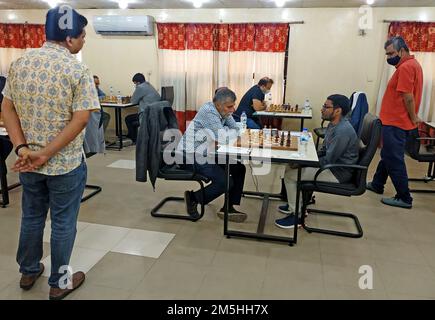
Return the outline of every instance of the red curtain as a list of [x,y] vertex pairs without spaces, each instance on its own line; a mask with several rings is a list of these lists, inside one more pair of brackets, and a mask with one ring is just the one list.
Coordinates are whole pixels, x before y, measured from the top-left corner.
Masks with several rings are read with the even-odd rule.
[[158,43],[159,49],[178,50],[185,50],[186,46],[185,45],[185,41],[186,29],[184,24],[167,23],[161,24],[163,23],[157,23],[158,33]]
[[256,24],[255,37],[255,51],[260,52],[285,52],[288,40],[289,24]]
[[230,43],[230,51],[234,52],[235,51],[255,51],[255,24],[233,24],[229,26],[229,31],[230,35],[229,39]]
[[192,50],[213,50],[216,45],[214,42],[215,40],[215,33],[217,26],[216,24],[187,24],[186,31],[187,49]]
[[19,49],[34,48],[39,48],[44,44],[45,40],[45,25],[25,24],[0,24],[0,48],[15,48]]
[[227,52],[229,49],[230,28],[231,27],[227,24],[220,24],[218,25],[217,25],[214,31],[214,51],[220,51]]
[[389,27],[389,37],[396,36],[402,36],[405,40],[412,51],[421,52],[435,52],[435,23],[415,22],[392,22]]

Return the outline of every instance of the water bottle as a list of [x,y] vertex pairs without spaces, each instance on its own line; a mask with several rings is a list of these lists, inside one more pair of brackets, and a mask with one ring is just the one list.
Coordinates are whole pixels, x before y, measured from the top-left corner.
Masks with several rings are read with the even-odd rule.
[[242,125],[242,130],[246,130],[247,128],[247,116],[245,112],[243,111],[240,118],[240,121]]
[[122,104],[122,98],[121,93],[122,92],[118,91],[117,100],[117,104]]
[[310,138],[310,136],[307,128],[304,128],[303,131],[300,136],[300,148],[301,146],[300,154],[303,156],[305,156],[307,149],[308,142]]
[[265,100],[267,109],[269,108],[272,103],[272,95],[270,91],[267,95],[266,93]]
[[302,133],[301,134],[300,139],[301,145],[306,145],[308,142],[310,138],[310,136],[308,132],[308,129],[306,128],[304,128]]
[[311,110],[311,108],[309,99],[306,99],[305,101],[304,108],[304,112],[307,113]]

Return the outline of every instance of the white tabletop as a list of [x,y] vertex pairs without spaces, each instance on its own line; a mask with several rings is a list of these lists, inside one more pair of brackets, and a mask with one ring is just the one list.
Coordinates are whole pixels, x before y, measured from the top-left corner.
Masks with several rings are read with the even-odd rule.
[[[305,163],[308,165],[313,165],[319,162],[314,141],[310,132],[311,137],[306,145],[300,145],[299,143],[298,151],[277,150],[265,148],[243,148],[235,147],[230,144],[230,146],[220,146],[217,151],[218,155],[228,155],[231,157],[235,157],[248,158],[252,160],[286,163]],[[299,132],[292,132],[291,134],[299,135]]]
[[108,103],[100,103],[101,107],[113,107],[124,108],[128,107],[137,106],[138,104],[129,103],[127,104]]
[[273,117],[276,118],[296,118],[303,119],[301,118],[311,119],[313,116],[312,110],[308,110],[310,111],[303,111],[300,113],[292,113],[276,112],[258,111],[253,114],[255,116]]
[[435,122],[426,122],[427,125],[435,129]]

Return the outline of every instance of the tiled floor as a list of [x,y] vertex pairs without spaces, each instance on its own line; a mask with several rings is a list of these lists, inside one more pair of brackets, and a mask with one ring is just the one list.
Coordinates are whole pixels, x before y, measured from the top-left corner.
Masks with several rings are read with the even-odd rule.
[[[79,218],[78,233],[72,261],[75,268],[87,271],[87,281],[67,299],[335,299],[435,299],[435,223],[434,196],[429,194],[415,194],[413,210],[400,210],[381,205],[379,195],[368,192],[362,196],[349,198],[316,195],[316,206],[326,209],[350,211],[357,214],[364,230],[363,239],[350,239],[300,232],[299,244],[293,248],[285,244],[239,239],[228,239],[223,236],[223,224],[214,213],[222,207],[223,199],[219,198],[208,206],[204,218],[198,222],[151,218],[150,211],[163,197],[182,194],[184,190],[196,188],[194,183],[158,181],[155,192],[149,184],[135,182],[134,159],[134,146],[120,151],[109,151],[107,155],[97,155],[88,160],[89,183],[102,186],[103,191],[95,197],[82,204]],[[30,292],[23,292],[18,288],[19,274],[15,259],[20,227],[20,188],[11,191],[11,204],[6,209],[0,208],[0,299],[47,299],[49,289],[46,278],[41,278]],[[250,215],[244,225],[231,225],[235,228],[255,230],[262,202],[244,197],[241,209]],[[279,191],[279,178],[282,168],[274,168],[270,176],[258,178],[262,191]],[[373,272],[373,290],[360,290],[359,285],[360,277],[359,268],[364,265],[370,266]],[[273,220],[283,216],[275,210],[279,202],[273,201],[270,206],[266,230],[280,236],[290,231],[276,229]],[[310,224],[349,229],[350,225],[340,220],[314,216],[309,216]],[[410,176],[417,177],[425,175],[426,166],[408,160]],[[168,204],[166,210],[182,213],[185,206],[178,204]],[[254,191],[253,179],[248,174],[245,189]],[[44,259],[49,259],[50,248],[48,243],[44,243]],[[385,192],[387,196],[395,195],[390,181]],[[9,182],[13,183],[18,179],[13,173],[9,173]],[[379,157],[372,162],[371,178]],[[49,222],[44,241],[49,242]],[[435,187],[434,183],[425,187]]]

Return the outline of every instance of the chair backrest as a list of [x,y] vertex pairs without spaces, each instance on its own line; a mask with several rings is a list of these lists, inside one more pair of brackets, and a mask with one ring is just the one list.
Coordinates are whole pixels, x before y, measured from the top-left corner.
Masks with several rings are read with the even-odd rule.
[[405,149],[407,154],[412,158],[417,160],[419,159],[421,142],[418,140],[419,136],[418,130],[412,130],[410,132],[406,142],[406,146]]
[[354,128],[356,133],[359,134],[362,126],[363,120],[368,111],[369,108],[366,94],[363,92],[354,92],[350,98],[351,107],[351,111],[349,115],[349,120]]
[[[164,108],[163,107],[163,112],[166,119],[167,123],[168,124],[166,129],[178,129],[178,124],[174,110],[169,106]],[[167,144],[175,142],[173,137],[171,140],[165,140],[164,137],[164,130],[161,134],[161,149],[160,168],[164,168],[166,165],[163,158],[163,153],[167,151],[166,150],[165,148]],[[175,150],[171,150],[171,156],[175,156]],[[177,138],[182,138],[180,137],[174,137]]]
[[166,87],[162,87],[161,90],[161,100],[163,100],[168,101],[171,107],[172,107],[174,100],[174,87],[172,86],[168,86]]
[[[360,140],[361,144],[358,165],[369,167],[370,164],[376,152],[380,142],[381,136],[381,131],[382,125],[380,119],[373,114],[367,113],[364,118],[360,132],[358,136]],[[355,183],[358,190],[361,194],[365,192],[366,184],[367,170],[364,171],[358,170],[355,176]]]

